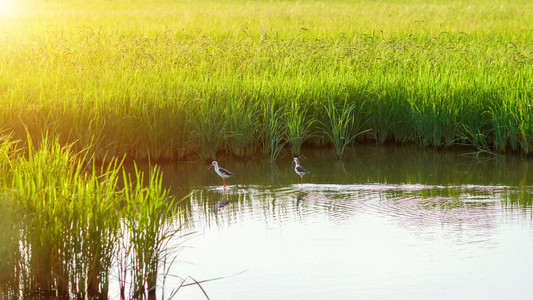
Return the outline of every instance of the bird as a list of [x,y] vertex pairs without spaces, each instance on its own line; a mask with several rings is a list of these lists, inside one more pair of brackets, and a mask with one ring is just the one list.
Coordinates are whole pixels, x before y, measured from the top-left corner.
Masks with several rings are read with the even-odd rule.
[[297,157],[294,157],[295,168],[294,169],[297,175],[298,174],[301,178],[301,183],[303,183],[303,175],[310,173],[309,172],[299,164],[299,161]]
[[229,177],[237,176],[237,175],[223,168],[219,167],[217,161],[213,161],[211,165],[214,167],[216,173],[221,177],[222,177],[224,184],[224,191],[226,188],[226,184],[225,179]]

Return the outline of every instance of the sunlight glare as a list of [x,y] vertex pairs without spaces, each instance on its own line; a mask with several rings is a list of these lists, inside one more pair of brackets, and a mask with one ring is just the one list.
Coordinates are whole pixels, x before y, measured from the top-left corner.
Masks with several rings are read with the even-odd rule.
[[15,0],[0,0],[0,17],[8,16],[9,15],[13,12]]

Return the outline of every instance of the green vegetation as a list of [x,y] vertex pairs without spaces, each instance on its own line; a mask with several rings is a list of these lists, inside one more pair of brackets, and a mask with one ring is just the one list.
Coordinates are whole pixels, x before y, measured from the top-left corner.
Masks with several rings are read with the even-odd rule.
[[286,136],[291,145],[291,150],[293,154],[298,155],[300,154],[302,144],[308,139],[310,138],[310,130],[313,123],[309,116],[307,112],[309,106],[302,106],[300,103],[294,102],[287,107],[285,111],[286,115],[287,136]]
[[120,275],[121,300],[135,295],[139,298],[145,298],[156,292],[156,275],[168,254],[165,245],[177,230],[172,223],[172,219],[178,212],[174,200],[162,186],[160,173],[156,167],[147,176],[148,182],[144,183],[142,179],[145,175],[135,169],[133,181],[117,160],[97,164],[94,158],[87,155],[87,151],[77,154],[69,147],[60,146],[59,142],[44,138],[38,148],[34,148],[30,141],[29,148],[23,151],[10,139],[3,137],[0,143],[1,189],[0,196],[0,296],[7,299],[55,296],[61,298],[107,298],[113,267],[119,265]]
[[342,102],[342,106],[336,107],[336,103],[330,99],[325,105],[324,109],[327,115],[327,124],[323,124],[325,129],[324,132],[329,138],[333,145],[337,157],[340,158],[343,154],[346,148],[357,136],[371,130],[361,131],[365,123],[358,123],[355,117],[359,104],[357,100],[349,101],[351,100],[346,99]]
[[[354,143],[414,143],[424,147],[444,147],[466,145],[486,151],[531,153],[533,149],[533,2],[520,0],[412,1],[397,0],[361,1],[195,1],[80,1],[76,0],[56,1],[22,0],[0,14],[0,117],[2,129],[13,134],[14,138],[24,139],[27,130],[35,141],[46,131],[65,145],[74,143],[74,150],[89,148],[98,158],[127,155],[134,159],[166,160],[193,157],[212,160],[220,151],[248,157],[260,149],[273,160],[281,149],[299,153],[299,147],[328,145],[342,156],[341,148]],[[332,131],[333,117],[346,118],[348,135],[340,145]],[[331,106],[349,108],[347,116],[326,113]],[[295,114],[303,114],[300,121]]]
[[409,143],[427,147],[470,146],[484,152],[516,152],[529,155],[533,149],[533,2],[521,0],[410,1],[402,0],[263,1],[107,0],[82,1],[0,0],[0,132],[0,156],[0,294],[10,299],[36,295],[82,298],[97,298],[107,296],[111,266],[117,267],[122,298],[154,297],[159,265],[167,258],[166,243],[176,232],[171,219],[178,213],[173,199],[161,184],[161,173],[155,168],[148,174],[124,172],[120,158],[151,161],[196,158],[211,160],[224,151],[243,158],[261,153],[274,162],[284,150],[299,155],[303,146],[328,146],[339,158],[352,143]]

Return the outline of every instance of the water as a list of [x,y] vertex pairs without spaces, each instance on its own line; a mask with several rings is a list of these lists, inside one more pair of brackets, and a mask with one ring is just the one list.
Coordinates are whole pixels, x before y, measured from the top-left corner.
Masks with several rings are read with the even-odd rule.
[[[312,173],[305,176],[301,186],[288,157],[281,158],[276,165],[256,160],[235,160],[223,157],[219,158],[220,165],[240,175],[229,179],[226,194],[222,188],[222,181],[206,163],[174,163],[163,166],[166,182],[177,196],[190,194],[180,218],[183,237],[172,242],[179,245],[178,257],[168,273],[182,277],[190,276],[198,281],[216,279],[200,284],[211,299],[533,299],[530,283],[533,278],[532,161],[518,157],[476,157],[467,153],[427,151],[398,147],[390,148],[358,147],[348,151],[342,161],[336,160],[328,150],[306,150],[299,162]],[[188,286],[178,290],[177,299],[201,299],[206,298],[199,286]],[[167,293],[178,284],[178,278],[167,278]]]

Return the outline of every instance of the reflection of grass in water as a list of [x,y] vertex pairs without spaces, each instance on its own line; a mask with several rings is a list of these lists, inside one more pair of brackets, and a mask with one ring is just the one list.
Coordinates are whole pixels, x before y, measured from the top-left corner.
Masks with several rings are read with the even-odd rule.
[[23,254],[19,251],[19,234],[21,227],[17,219],[16,210],[8,198],[3,195],[0,198],[0,241],[3,241],[0,245],[0,295],[5,298],[9,289],[15,289],[19,286],[24,284],[22,276],[16,276],[21,274],[17,271],[20,266],[17,262],[20,262]]
[[[115,262],[128,267],[135,291],[145,286],[155,294],[155,279],[160,258],[166,242],[173,234],[169,222],[176,213],[174,202],[161,185],[161,173],[156,169],[151,171],[146,182],[141,181],[142,174],[135,170],[133,181],[124,173],[121,162],[113,160],[97,164],[94,158],[88,157],[86,153],[74,153],[71,147],[61,147],[57,141],[43,138],[39,147],[33,147],[31,141],[26,155],[17,155],[13,142],[6,140],[0,144],[0,166],[4,167],[0,211],[1,217],[0,226],[3,244],[0,248],[0,288],[7,297],[15,297],[19,294],[84,298],[88,297],[107,298],[110,270]],[[120,247],[120,240],[128,240],[128,248]],[[123,182],[118,184],[122,176]]]
[[533,199],[533,191],[527,185],[521,185],[514,187],[488,186],[476,186],[472,187],[464,186],[446,186],[435,188],[428,187],[414,191],[395,191],[392,198],[399,203],[410,203],[422,209],[428,209],[449,210],[453,212],[454,209],[469,209],[475,207],[481,208],[496,205],[500,203],[504,206],[515,206],[525,208],[532,207]]
[[518,190],[511,189],[507,190],[507,189],[503,192],[504,198],[503,196],[502,206],[519,207],[523,208],[526,207],[533,207],[533,191],[529,185],[520,185]]

